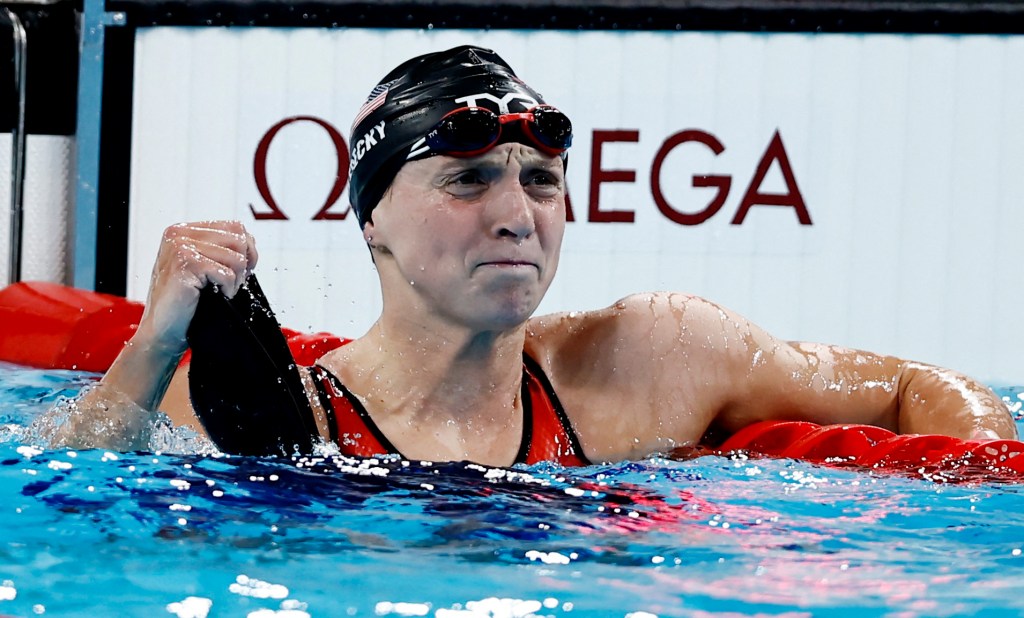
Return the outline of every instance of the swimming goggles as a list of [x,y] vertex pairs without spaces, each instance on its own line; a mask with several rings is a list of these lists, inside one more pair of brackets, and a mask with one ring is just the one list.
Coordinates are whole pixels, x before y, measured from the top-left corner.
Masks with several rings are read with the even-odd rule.
[[570,119],[555,107],[542,105],[520,113],[497,114],[488,109],[480,107],[467,107],[454,110],[445,115],[428,133],[422,142],[415,145],[409,155],[410,159],[430,153],[461,157],[471,157],[484,153],[499,143],[506,129],[510,127],[516,127],[532,146],[551,156],[562,155],[572,143],[572,127]]

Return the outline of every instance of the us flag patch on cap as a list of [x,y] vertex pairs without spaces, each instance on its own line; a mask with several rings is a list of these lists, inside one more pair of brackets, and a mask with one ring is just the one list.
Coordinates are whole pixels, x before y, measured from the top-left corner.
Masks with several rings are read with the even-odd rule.
[[391,81],[383,84],[378,84],[372,91],[364,104],[358,112],[352,124],[353,128],[359,124],[363,120],[371,113],[385,102],[390,87],[395,81]]

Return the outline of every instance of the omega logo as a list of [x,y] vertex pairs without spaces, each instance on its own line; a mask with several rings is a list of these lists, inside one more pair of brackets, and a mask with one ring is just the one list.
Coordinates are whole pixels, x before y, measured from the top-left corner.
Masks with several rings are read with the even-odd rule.
[[[779,132],[776,130],[758,164],[730,224],[741,225],[753,206],[779,206],[793,208],[801,225],[812,225],[811,218],[799,189]],[[675,149],[689,143],[701,145],[718,157],[726,148],[714,135],[698,129],[689,129],[673,134],[664,140],[653,159],[650,174],[650,188],[652,197],[660,213],[677,224],[689,226],[701,224],[719,212],[728,197],[733,177],[726,175],[694,175],[691,182],[694,188],[717,188],[716,194],[701,211],[684,213],[668,202],[662,190],[661,181],[665,159]],[[610,211],[602,210],[600,204],[600,184],[611,182],[636,182],[635,170],[606,170],[601,167],[602,151],[605,144],[613,142],[639,142],[639,130],[594,130],[591,152],[590,189],[588,208],[588,222],[618,222],[633,223],[635,211],[620,210]],[[763,193],[760,189],[773,162],[779,163],[787,191],[781,194]]]
[[280,130],[292,123],[306,121],[315,123],[324,129],[330,137],[337,155],[337,173],[331,189],[324,203],[312,218],[314,220],[344,220],[351,209],[347,204],[342,212],[331,212],[348,183],[349,165],[349,154],[344,138],[338,130],[325,120],[312,116],[292,116],[282,120],[268,129],[259,142],[254,156],[253,167],[253,175],[257,189],[270,211],[258,212],[254,204],[248,204],[255,220],[287,220],[288,218],[278,205],[271,192],[267,177],[267,157],[271,143]]
[[[685,211],[670,203],[663,192],[662,183],[666,158],[677,148],[704,148],[717,157],[726,150],[719,138],[701,129],[686,129],[668,136],[661,144],[650,165],[649,186],[652,199],[660,214],[677,225],[692,226],[701,224],[717,214],[723,207],[730,193],[733,177],[729,175],[693,174],[691,184],[693,188],[714,188],[716,193],[701,210]],[[329,135],[337,157],[337,172],[330,190],[324,202],[313,216],[312,220],[343,220],[349,215],[350,206],[338,202],[348,182],[350,158],[349,149],[343,136],[331,123],[314,116],[290,116],[269,128],[259,141],[253,160],[253,179],[266,207],[259,210],[253,204],[249,206],[254,218],[260,220],[288,220],[287,216],[274,198],[267,177],[267,155],[272,142],[281,130],[294,122],[311,122],[321,127]],[[800,190],[780,133],[777,129],[757,163],[730,223],[740,226],[755,205],[792,208],[799,225],[812,225],[810,214]],[[601,185],[607,183],[635,183],[638,171],[631,169],[605,169],[602,165],[602,156],[606,144],[640,142],[640,132],[634,129],[596,130],[592,132],[589,172],[589,197],[586,213],[586,223],[634,223],[636,213],[632,210],[604,210],[601,205]],[[779,166],[786,189],[784,193],[766,193],[760,189],[773,162]],[[571,199],[566,195],[566,221],[576,221]]]

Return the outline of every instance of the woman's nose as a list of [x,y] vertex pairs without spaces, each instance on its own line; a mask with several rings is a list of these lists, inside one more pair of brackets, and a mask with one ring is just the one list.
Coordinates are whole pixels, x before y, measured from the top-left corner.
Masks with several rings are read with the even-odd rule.
[[525,239],[532,235],[535,229],[533,202],[519,182],[513,182],[500,189],[495,196],[493,207],[494,218],[492,228],[496,237],[507,237],[519,240]]

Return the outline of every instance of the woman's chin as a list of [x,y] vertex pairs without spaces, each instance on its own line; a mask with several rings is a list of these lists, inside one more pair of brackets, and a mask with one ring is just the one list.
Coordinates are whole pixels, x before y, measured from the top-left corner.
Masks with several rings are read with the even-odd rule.
[[539,299],[529,298],[507,298],[499,302],[491,304],[487,307],[481,307],[479,311],[467,318],[481,330],[509,330],[517,328],[525,323],[535,312],[539,303]]

